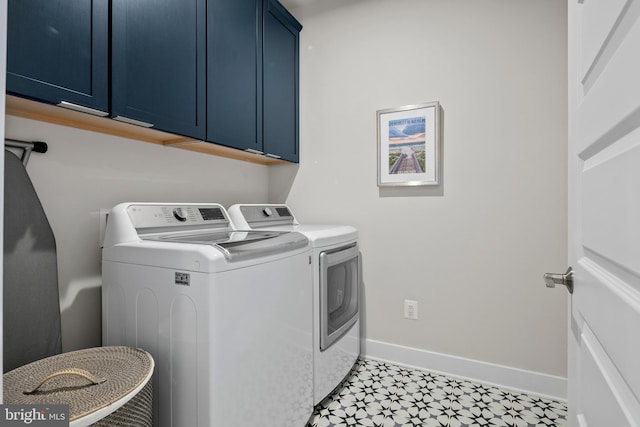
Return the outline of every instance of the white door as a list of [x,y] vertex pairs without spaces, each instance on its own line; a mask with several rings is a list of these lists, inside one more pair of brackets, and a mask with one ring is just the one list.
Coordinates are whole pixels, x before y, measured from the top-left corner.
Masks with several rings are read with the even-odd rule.
[[568,0],[569,35],[569,260],[575,271],[569,330],[569,421],[571,426],[607,427],[640,426],[640,0]]

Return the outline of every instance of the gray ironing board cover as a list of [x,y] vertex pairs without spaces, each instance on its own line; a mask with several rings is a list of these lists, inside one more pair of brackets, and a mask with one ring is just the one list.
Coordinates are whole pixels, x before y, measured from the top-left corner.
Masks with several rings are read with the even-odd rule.
[[10,151],[5,150],[4,238],[3,291],[4,328],[3,365],[4,372],[37,360],[61,353],[61,326],[57,270],[56,242],[53,233],[42,206],[29,177],[20,159]]

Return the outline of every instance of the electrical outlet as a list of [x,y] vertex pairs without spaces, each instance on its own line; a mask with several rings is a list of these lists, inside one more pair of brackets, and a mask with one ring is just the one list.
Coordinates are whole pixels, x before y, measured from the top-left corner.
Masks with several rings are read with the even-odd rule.
[[413,300],[404,300],[404,318],[408,319],[417,320],[418,318],[418,302]]

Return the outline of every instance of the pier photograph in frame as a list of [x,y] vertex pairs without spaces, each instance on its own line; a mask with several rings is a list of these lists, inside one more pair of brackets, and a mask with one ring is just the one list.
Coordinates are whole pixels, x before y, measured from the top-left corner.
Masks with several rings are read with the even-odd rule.
[[440,139],[440,106],[438,102],[429,103],[377,110],[378,160],[378,186],[412,186],[439,185]]

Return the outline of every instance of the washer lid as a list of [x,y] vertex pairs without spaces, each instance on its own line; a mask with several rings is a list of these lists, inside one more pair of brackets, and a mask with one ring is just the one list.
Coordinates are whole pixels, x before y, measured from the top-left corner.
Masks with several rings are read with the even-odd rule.
[[301,233],[293,232],[269,231],[208,231],[210,232],[186,233],[169,233],[144,236],[141,240],[146,240],[180,244],[197,244],[214,246],[223,253],[227,261],[232,262],[262,257],[278,253],[286,252],[306,247],[309,243],[308,239]]

